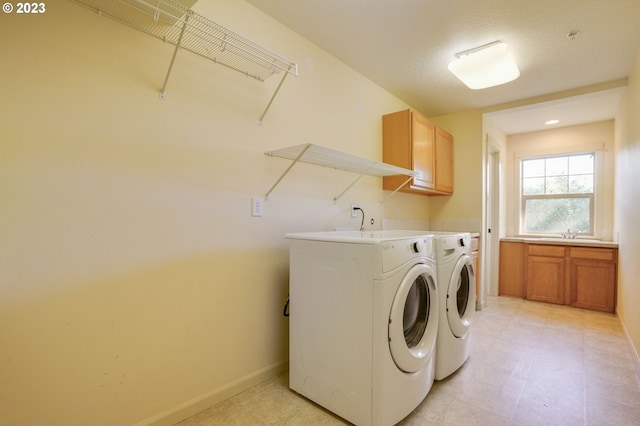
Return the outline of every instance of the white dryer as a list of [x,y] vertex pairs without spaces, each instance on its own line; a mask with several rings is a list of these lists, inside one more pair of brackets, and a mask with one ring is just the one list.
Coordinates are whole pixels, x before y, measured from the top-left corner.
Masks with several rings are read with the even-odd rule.
[[436,232],[432,234],[435,241],[439,299],[439,322],[436,349],[435,380],[441,380],[449,376],[461,367],[469,357],[472,324],[475,316],[475,274],[472,257],[471,246],[471,237],[469,233],[458,233]]
[[438,302],[433,238],[410,231],[386,231],[360,232],[335,232],[287,234],[290,244],[290,388],[356,425],[393,425],[405,417],[419,405],[431,388],[434,380],[435,353],[438,319]]

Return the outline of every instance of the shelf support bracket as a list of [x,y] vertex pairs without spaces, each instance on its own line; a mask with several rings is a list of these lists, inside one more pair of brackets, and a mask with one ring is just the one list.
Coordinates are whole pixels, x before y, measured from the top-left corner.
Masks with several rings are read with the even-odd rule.
[[412,174],[411,176],[399,186],[390,194],[381,201],[381,204],[383,204],[393,196],[405,185],[412,179],[415,177]]
[[285,72],[276,89],[260,118],[259,123],[261,125],[263,121],[263,120],[271,106],[273,101],[278,93],[287,76],[288,75],[291,68],[289,65],[289,69]]
[[364,176],[364,174],[360,174],[345,190],[333,199],[335,203],[339,199],[352,187]]
[[171,61],[160,94],[161,99],[166,99],[166,89],[169,77],[171,73],[177,54],[177,53],[181,46],[182,40],[187,24],[190,15],[187,14],[183,23],[179,37],[175,47]]
[[280,177],[269,190],[265,195],[265,199],[269,199],[268,198],[271,193],[288,173],[292,168],[303,156],[311,146],[311,144],[307,144],[307,145],[298,155]]

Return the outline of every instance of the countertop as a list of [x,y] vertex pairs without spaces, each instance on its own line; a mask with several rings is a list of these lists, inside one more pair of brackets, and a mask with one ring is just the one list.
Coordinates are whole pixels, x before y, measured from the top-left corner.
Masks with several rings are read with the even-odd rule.
[[575,239],[551,238],[521,237],[503,237],[499,241],[520,242],[530,244],[560,245],[596,247],[618,248],[618,244],[611,241],[607,241],[591,239],[583,239],[579,238]]

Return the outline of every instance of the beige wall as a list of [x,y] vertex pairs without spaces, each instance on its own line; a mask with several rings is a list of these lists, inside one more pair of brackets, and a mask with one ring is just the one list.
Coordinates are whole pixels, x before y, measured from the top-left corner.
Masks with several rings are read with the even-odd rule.
[[637,355],[640,350],[640,288],[637,281],[640,274],[640,265],[638,261],[638,255],[640,251],[640,228],[638,224],[638,214],[640,210],[640,137],[640,92],[640,52],[636,57],[635,64],[629,79],[628,89],[621,104],[620,112],[616,118],[616,154],[615,207],[615,226],[619,234],[618,297],[617,310],[635,347]]
[[[350,219],[350,203],[360,204],[379,230],[386,210],[392,218],[421,221],[429,215],[429,198],[399,194],[382,207],[379,202],[384,196],[379,178],[365,177],[336,204],[331,200],[356,178],[349,173],[303,164],[295,167],[265,203],[263,218],[251,218],[251,197],[264,195],[290,162],[263,155],[267,150],[310,142],[373,159],[381,160],[381,114],[409,107],[332,57],[242,1],[220,0],[199,2],[194,10],[298,62],[301,76],[288,78],[261,126],[257,122],[280,77],[260,83],[181,51],[168,83],[168,100],[158,99],[173,47],[69,2],[50,2],[42,16],[0,16],[0,195],[0,344],[0,423],[17,425],[130,424],[155,420],[172,421],[215,402],[285,367],[288,356],[288,320],[281,315],[288,288],[288,246],[283,233],[359,226],[359,219]],[[472,195],[470,208],[479,210],[479,181],[463,182],[457,174],[472,158],[471,152],[456,165],[456,196]],[[437,216],[442,217],[451,210],[439,202]],[[469,136],[454,127],[455,138]]]
[[472,110],[464,112],[431,118],[435,124],[445,129],[454,136],[454,192],[452,196],[435,196],[431,198],[430,209],[430,219],[433,230],[480,232],[481,227],[482,205],[482,161],[483,145],[482,141],[483,129],[482,110]]
[[517,220],[519,209],[519,160],[523,157],[541,155],[560,154],[569,152],[593,150],[597,152],[597,157],[604,172],[597,180],[596,187],[600,200],[596,207],[596,222],[595,229],[596,237],[608,240],[614,240],[613,220],[614,156],[614,120],[605,121],[513,135],[509,135],[507,139],[506,190],[507,201],[506,224],[506,235],[512,236],[518,234],[518,227]]

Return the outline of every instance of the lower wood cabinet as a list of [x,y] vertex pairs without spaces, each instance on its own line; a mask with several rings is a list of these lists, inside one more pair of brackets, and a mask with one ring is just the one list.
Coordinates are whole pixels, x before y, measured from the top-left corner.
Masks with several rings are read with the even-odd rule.
[[559,304],[564,304],[565,280],[565,259],[556,257],[528,256],[526,270],[526,299]]
[[569,305],[582,308],[611,312],[615,311],[617,285],[617,248],[588,247],[565,245],[549,245],[502,241],[500,247],[499,295],[522,297],[530,300]]
[[617,251],[612,249],[580,248],[570,247],[570,273],[569,277],[570,293],[569,305],[577,307],[611,312],[615,312],[616,296],[616,286],[611,284],[616,282],[617,271],[616,267]]
[[525,244],[517,242],[500,241],[499,271],[499,295],[503,296],[520,297],[525,297],[524,289],[526,252],[525,251]]

